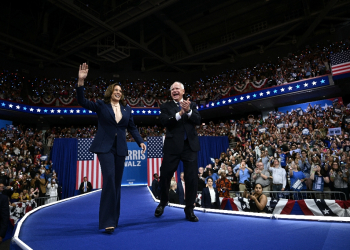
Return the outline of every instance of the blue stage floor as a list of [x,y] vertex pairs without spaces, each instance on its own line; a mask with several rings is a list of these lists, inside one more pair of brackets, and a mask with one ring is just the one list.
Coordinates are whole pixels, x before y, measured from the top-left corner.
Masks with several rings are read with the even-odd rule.
[[198,223],[187,222],[182,208],[166,207],[163,216],[159,218],[154,217],[154,211],[157,205],[153,200],[147,187],[122,187],[121,214],[118,227],[112,235],[108,235],[98,230],[98,217],[100,192],[97,192],[41,209],[31,215],[24,221],[20,231],[19,238],[31,248],[36,250],[43,249],[126,249],[172,249],[176,250],[187,249],[195,250],[200,249],[208,249],[212,250],[221,249],[289,249],[293,250],[298,249],[350,249],[350,223],[282,220],[209,213],[195,211],[199,219]]

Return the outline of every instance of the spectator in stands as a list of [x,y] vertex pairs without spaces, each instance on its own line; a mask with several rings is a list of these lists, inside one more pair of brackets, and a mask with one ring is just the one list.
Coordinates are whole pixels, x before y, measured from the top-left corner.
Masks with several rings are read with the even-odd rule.
[[270,188],[270,173],[268,170],[264,169],[264,165],[261,160],[256,163],[256,167],[253,173],[252,174],[252,181],[256,183],[254,184],[259,184],[261,185],[266,196],[268,197],[271,195],[269,194]]
[[38,206],[43,205],[44,203],[44,199],[46,195],[46,187],[47,183],[44,177],[44,176],[39,175],[39,172],[35,177],[31,182],[32,182],[32,187],[39,190],[39,196],[41,199],[37,201]]
[[216,187],[219,194],[219,197],[230,198],[230,195],[229,191],[231,190],[231,185],[230,181],[226,178],[226,171],[224,170],[223,169],[220,173],[220,178],[216,182]]
[[20,200],[20,196],[19,183],[15,183],[14,185],[13,192],[10,198],[11,203],[18,202]]
[[286,171],[280,165],[279,161],[276,159],[272,161],[274,162],[273,163],[271,167],[269,167],[269,171],[273,172],[272,173],[272,176],[269,177],[272,179],[272,191],[284,191],[287,183],[286,175]]
[[212,169],[212,165],[210,164],[208,164],[205,168],[203,172],[203,176],[204,178],[208,177],[209,173],[208,175],[208,169]]
[[80,194],[82,194],[86,193],[91,192],[93,188],[92,187],[92,186],[91,182],[89,182],[87,177],[85,177],[84,176],[83,181],[80,185],[79,188]]
[[23,190],[20,195],[21,200],[19,201],[23,202],[30,201],[31,199],[31,197],[30,197],[27,189],[23,189]]
[[169,198],[169,203],[171,203],[180,204],[179,197],[179,196],[176,191],[176,185],[177,184],[173,183],[170,185]]
[[197,191],[202,191],[205,186],[206,186],[205,182],[205,178],[203,176],[204,171],[203,167],[199,167],[198,170],[198,187]]
[[205,183],[207,184],[208,177],[210,177],[213,179],[213,187],[216,188],[216,182],[219,177],[218,176],[215,172],[214,174],[213,171],[210,167],[207,171],[208,172],[208,176],[207,175]]
[[58,191],[57,193],[58,185],[55,179],[51,179],[51,180],[52,181],[48,182],[46,192],[49,197],[45,202],[45,204],[48,204],[57,201]]
[[245,190],[242,197],[249,198],[249,200],[250,212],[265,213],[267,213],[267,209],[266,205],[267,203],[267,199],[266,195],[262,193],[263,189],[261,184],[257,183],[256,183],[254,187],[254,193],[252,194],[250,194]]
[[333,184],[334,182],[334,191],[343,192],[345,195],[345,200],[347,200],[349,196],[348,185],[348,183],[349,171],[343,171],[339,165],[339,163],[335,161],[335,162],[332,163],[332,168],[329,173],[330,175],[330,180]]
[[217,189],[213,187],[213,182],[214,184],[213,178],[209,176],[207,179],[207,187],[203,188],[202,195],[202,200],[201,204],[203,208],[206,208],[219,209],[220,207],[219,195]]
[[246,164],[245,160],[242,160],[239,166],[239,168],[237,172],[236,173],[236,177],[239,178],[239,191],[243,191],[242,192],[245,190],[245,181],[250,179],[250,175],[253,171],[253,170],[247,167]]
[[301,157],[299,153],[297,153],[297,156],[299,160],[299,166],[303,173],[305,177],[305,184],[308,190],[311,190],[312,188],[312,182],[310,179],[310,171],[313,171],[313,169],[311,169],[311,163],[310,165],[311,160],[311,156],[310,158],[308,158],[306,150],[302,150],[301,153]]
[[29,194],[29,195],[31,199],[35,199],[39,198],[39,189],[37,188],[38,189],[31,188]]
[[[290,189],[293,191],[304,191],[306,190],[305,179],[306,179],[304,174],[300,169],[299,165],[292,161],[289,169],[290,183]],[[294,199],[298,199],[299,195],[300,194],[294,194]],[[307,196],[303,196],[301,197],[305,197]]]
[[180,202],[179,204],[185,205],[186,196],[185,195],[185,187],[184,172],[181,172],[180,175],[180,182],[177,183],[177,193],[179,197],[179,202]]
[[174,184],[177,188],[177,183],[175,177],[173,176],[171,180],[171,184]]
[[269,157],[268,152],[263,150],[262,152],[261,150],[261,160],[264,166],[264,169],[267,170],[268,170],[270,162],[269,164]]
[[[329,182],[330,181],[328,176],[327,175],[326,171],[322,168],[321,168],[319,164],[317,164],[313,167],[314,169],[315,170],[311,173],[310,178],[313,182],[312,189],[314,191],[323,192],[324,190],[324,184]],[[326,199],[326,196],[328,199],[328,196],[320,195],[321,194],[316,194],[315,197],[317,199]]]
[[157,173],[155,173],[154,175],[153,173],[154,180],[153,178],[152,185],[152,192],[155,198],[158,199],[159,197],[159,177]]
[[227,169],[228,173],[227,171],[226,178],[230,181],[231,187],[231,191],[235,191],[235,192],[239,191],[238,183],[238,179],[236,175],[233,172],[232,166],[228,166]]

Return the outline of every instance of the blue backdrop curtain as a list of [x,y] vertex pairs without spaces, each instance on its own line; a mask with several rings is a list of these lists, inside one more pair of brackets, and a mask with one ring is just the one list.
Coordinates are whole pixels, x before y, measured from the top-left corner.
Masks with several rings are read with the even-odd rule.
[[77,157],[77,139],[73,138],[64,138],[60,139],[58,138],[54,140],[52,151],[51,149],[52,155],[53,168],[56,172],[58,177],[59,183],[62,187],[62,199],[74,196],[76,187],[76,179]]
[[[198,168],[200,167],[204,167],[208,164],[211,163],[210,158],[219,158],[219,157],[222,152],[226,152],[229,147],[229,143],[228,138],[227,136],[218,137],[214,136],[200,136],[199,139],[201,149],[198,153]],[[180,161],[177,171],[178,179],[179,182],[180,180],[180,173],[183,172],[183,163]]]

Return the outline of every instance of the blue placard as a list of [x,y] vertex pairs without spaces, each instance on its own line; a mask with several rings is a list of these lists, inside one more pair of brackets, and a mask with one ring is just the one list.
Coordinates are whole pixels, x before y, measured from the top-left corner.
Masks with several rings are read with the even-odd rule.
[[[145,153],[142,153],[142,149],[138,146],[136,142],[129,142],[127,143],[128,149],[128,155],[125,159],[125,166],[123,175],[122,180],[122,185],[140,185],[147,184],[147,149]],[[147,143],[145,142],[145,143],[147,147]]]

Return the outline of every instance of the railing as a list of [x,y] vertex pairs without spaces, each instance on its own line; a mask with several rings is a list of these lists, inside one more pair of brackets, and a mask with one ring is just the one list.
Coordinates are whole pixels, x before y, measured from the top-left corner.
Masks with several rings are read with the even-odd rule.
[[39,206],[54,202],[58,200],[58,196],[47,196],[45,197],[39,197],[34,199],[37,204],[37,206]]
[[[316,191],[263,191],[264,194],[268,197],[270,197],[274,199],[279,199],[281,198],[293,200],[314,199],[324,199],[339,200],[343,200],[343,201],[347,200],[346,195],[344,192],[334,191],[326,191],[322,192]],[[238,197],[242,196],[243,191],[230,191],[230,197]]]
[[[293,200],[314,199],[324,199],[339,200],[343,200],[343,201],[347,200],[346,195],[344,192],[334,191],[326,191],[322,192],[316,191],[263,191],[264,194],[268,197],[270,197],[274,199],[279,199],[281,198]],[[242,197],[243,191],[229,191],[230,195],[231,198],[240,197]],[[201,194],[203,192],[199,191],[198,190],[197,194]]]

